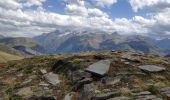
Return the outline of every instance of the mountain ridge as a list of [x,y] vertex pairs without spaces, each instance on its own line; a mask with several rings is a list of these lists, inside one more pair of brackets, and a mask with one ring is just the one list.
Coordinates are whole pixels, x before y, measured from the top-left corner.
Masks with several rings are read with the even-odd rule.
[[[126,50],[133,51],[137,50],[143,52],[152,52],[158,54],[165,54],[164,50],[158,46],[157,47],[156,43],[151,42],[147,37],[138,35],[120,35],[120,34],[116,32],[111,34],[109,34],[105,32],[94,32],[84,31],[80,32],[72,31],[66,30],[68,31],[62,31],[56,30],[56,31],[46,34],[44,34],[34,38],[36,40],[46,49],[48,53],[53,53],[51,54],[58,53],[69,53],[85,51],[89,51],[108,50],[113,50],[111,49],[120,50]],[[140,46],[138,45],[139,43],[140,45]]]

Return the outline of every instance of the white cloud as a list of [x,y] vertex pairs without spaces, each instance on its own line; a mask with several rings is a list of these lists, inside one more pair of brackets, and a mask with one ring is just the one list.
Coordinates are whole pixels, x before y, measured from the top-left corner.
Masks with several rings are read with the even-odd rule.
[[17,2],[16,0],[0,0],[0,7],[2,7],[8,9],[17,9],[22,7],[22,4]]
[[43,5],[41,4],[47,0],[27,0],[27,2],[23,4],[24,6],[29,7],[34,6],[32,5],[41,6]]
[[80,6],[76,4],[70,4],[66,5],[66,8],[65,9],[68,14],[78,15],[83,16],[88,16],[88,13],[87,8],[83,7],[85,6]]
[[[95,8],[95,6],[89,6],[87,5],[87,1],[79,0],[66,0],[67,4],[65,9],[66,13],[67,14],[60,14],[52,12],[47,11],[42,7],[44,1],[45,3],[45,0],[27,0],[23,1],[23,0],[18,1],[14,0],[0,0],[0,34],[5,34],[7,33],[14,36],[32,36],[37,35],[55,30],[56,28],[60,28],[67,27],[72,29],[97,30],[99,31],[114,32],[116,31],[122,34],[141,34],[145,35],[152,34],[160,36],[165,36],[169,35],[170,37],[170,7],[165,7],[161,8],[160,6],[161,10],[154,12],[150,18],[145,18],[141,16],[135,16],[130,19],[124,18],[119,18],[111,19],[107,13],[98,8]],[[138,11],[138,9],[144,9],[145,6],[152,8],[152,7],[156,7],[155,5],[160,5],[159,1],[163,4],[163,2],[170,2],[167,0],[150,0],[146,0],[147,3],[146,5],[145,0],[130,0],[130,2],[134,10],[134,11]],[[104,0],[105,2],[103,6],[108,6],[114,4],[116,1],[109,0],[109,2],[106,1],[108,0]],[[29,7],[34,5],[37,6],[37,10],[35,10],[29,9]],[[6,6],[6,4],[12,5],[10,7]],[[104,1],[100,0],[100,3]],[[95,0],[98,1],[99,3],[99,0]]]
[[154,17],[157,21],[157,23],[161,24],[168,25],[170,24],[170,8],[166,8],[168,9],[165,9],[161,12],[157,13]]
[[25,7],[30,7],[34,5],[38,6],[42,6],[43,2],[47,1],[45,0],[0,0],[0,7],[8,9],[19,9]]
[[151,9],[152,10],[156,10],[161,9],[166,7],[170,7],[170,0],[131,0],[129,1],[131,5],[133,10],[136,12],[140,9],[143,9],[147,7]]
[[91,8],[87,6],[86,7],[85,1],[77,0],[73,0],[73,1],[68,3],[66,6],[65,10],[67,14],[75,15],[82,16],[86,16],[84,17],[91,16],[104,16],[108,17],[108,15],[99,9],[97,8]]
[[108,7],[118,2],[116,1],[118,0],[93,0],[95,1],[97,6],[105,7],[106,5]]
[[96,8],[92,8],[94,9],[88,9],[88,13],[93,15],[96,16],[103,16],[108,17],[108,14],[107,14]]
[[115,28],[115,30],[121,34],[133,34],[140,33],[145,34],[149,31],[148,30],[145,26],[144,28],[145,24],[142,24],[140,20],[139,22],[136,18],[138,16],[134,17],[134,18],[129,20],[125,18],[120,18],[122,19],[119,18],[115,19],[113,27]]

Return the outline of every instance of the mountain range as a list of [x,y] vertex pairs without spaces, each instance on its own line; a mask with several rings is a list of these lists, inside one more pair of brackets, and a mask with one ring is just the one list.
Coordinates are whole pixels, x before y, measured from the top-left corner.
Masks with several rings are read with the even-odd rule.
[[109,34],[105,32],[98,32],[78,31],[73,31],[67,30],[63,31],[57,30],[56,31],[48,33],[42,34],[42,35],[31,38],[23,37],[8,37],[0,36],[0,51],[3,52],[13,55],[20,56],[40,55],[45,54],[67,53],[79,52],[92,51],[115,50],[134,51],[138,51],[148,53],[158,54],[161,55],[165,55],[170,53],[170,39],[166,38],[166,39],[159,40],[152,38],[144,36],[136,35],[121,35],[115,32],[116,33]]
[[92,32],[84,31],[80,32],[76,31],[68,31],[70,30],[62,31],[56,30],[56,31],[38,36],[33,38],[36,40],[37,40],[40,45],[44,47],[47,53],[69,53],[76,52],[91,51],[96,50],[94,51],[105,50],[121,50],[134,51],[138,51],[150,53],[161,54],[165,54],[170,51],[170,46],[169,46],[165,46],[169,44],[170,45],[170,39],[157,40],[153,38],[137,35],[120,35],[117,33],[108,34],[105,32]]

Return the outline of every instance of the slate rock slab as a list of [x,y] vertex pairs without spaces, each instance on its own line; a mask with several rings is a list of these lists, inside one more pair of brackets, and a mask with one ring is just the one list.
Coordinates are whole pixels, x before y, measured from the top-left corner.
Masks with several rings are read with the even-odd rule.
[[51,72],[52,73],[45,74],[44,77],[50,84],[55,85],[59,84],[60,83],[59,76],[58,75]]
[[142,65],[137,67],[146,72],[159,72],[167,70],[163,67],[161,67],[154,65]]
[[109,70],[111,62],[110,60],[100,60],[100,61],[93,64],[89,66],[86,70],[87,71],[93,74],[100,75],[100,76],[104,76],[106,73],[107,75],[107,73]]

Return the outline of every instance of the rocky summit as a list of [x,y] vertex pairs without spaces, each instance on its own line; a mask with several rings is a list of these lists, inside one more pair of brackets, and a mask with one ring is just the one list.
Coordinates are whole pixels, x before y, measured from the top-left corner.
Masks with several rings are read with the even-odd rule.
[[91,52],[87,52],[68,54],[44,55],[31,57],[20,60],[14,61],[9,61],[5,63],[0,63],[0,100],[170,100],[170,62],[168,58],[161,56],[146,53],[134,52],[121,51],[117,51],[111,50],[113,51]]

